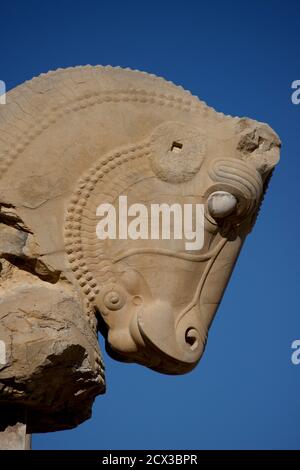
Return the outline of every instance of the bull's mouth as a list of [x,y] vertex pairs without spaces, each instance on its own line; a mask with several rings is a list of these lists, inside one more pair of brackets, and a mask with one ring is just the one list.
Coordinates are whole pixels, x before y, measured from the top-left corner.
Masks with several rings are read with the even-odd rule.
[[132,313],[129,327],[121,330],[117,328],[111,328],[108,333],[107,342],[107,351],[114,358],[126,362],[137,362],[157,371],[168,374],[183,374],[193,369],[199,361],[203,353],[206,340],[206,332],[204,327],[200,324],[198,308],[194,308],[177,323],[179,311],[175,316],[173,310],[167,303],[163,304],[159,301],[151,301]]
[[[109,291],[108,296],[103,294],[104,301],[110,300],[101,310],[108,327],[107,338],[107,351],[113,358],[126,362],[136,362],[157,371],[167,374],[182,374],[190,371],[197,365],[203,354],[206,342],[209,324],[202,311],[200,298],[212,266],[227,241],[221,238],[216,245],[203,255],[184,255],[174,252],[168,252],[157,250],[153,255],[163,255],[169,270],[170,263],[169,259],[173,259],[174,267],[178,266],[176,259],[180,258],[186,269],[193,263],[199,261],[203,262],[201,273],[196,283],[194,283],[193,294],[190,299],[186,296],[184,302],[179,302],[172,297],[177,293],[165,295],[162,286],[158,286],[159,291],[153,293],[147,280],[138,272],[127,262],[125,267],[120,267],[119,284]],[[135,264],[140,252],[127,253],[127,259],[134,259]],[[143,249],[142,253],[145,254],[147,250]],[[117,302],[110,305],[113,301]]]
[[155,304],[144,310],[137,316],[137,322],[139,331],[143,340],[148,347],[153,350],[159,351],[160,355],[165,358],[165,362],[175,363],[177,367],[181,365],[180,369],[190,370],[197,364],[200,359],[203,352],[206,339],[206,332],[200,320],[200,314],[198,306],[192,308],[182,317],[180,310],[177,315],[168,304],[162,306],[159,301]]
[[190,327],[182,332],[184,338],[179,342],[177,336],[176,331],[168,332],[159,331],[159,327],[152,326],[151,322],[146,322],[141,318],[137,320],[139,331],[146,345],[146,349],[152,352],[152,363],[150,367],[161,372],[171,374],[182,374],[190,371],[197,365],[203,353],[205,344],[205,339],[201,337],[199,332],[195,327]]

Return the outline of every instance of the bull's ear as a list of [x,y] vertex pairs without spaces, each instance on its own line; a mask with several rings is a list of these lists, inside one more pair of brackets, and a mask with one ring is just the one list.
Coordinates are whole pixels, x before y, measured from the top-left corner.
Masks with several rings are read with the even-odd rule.
[[240,158],[255,168],[261,175],[264,180],[272,171],[279,160],[281,142],[278,136],[267,124],[258,122],[247,118],[242,118],[237,121],[236,127],[237,141],[237,151]]

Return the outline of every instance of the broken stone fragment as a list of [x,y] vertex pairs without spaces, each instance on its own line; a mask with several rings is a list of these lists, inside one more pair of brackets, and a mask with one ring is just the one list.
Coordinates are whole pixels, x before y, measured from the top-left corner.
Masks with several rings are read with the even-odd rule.
[[92,403],[96,395],[105,391],[103,367],[98,344],[93,330],[81,315],[82,308],[73,289],[68,285],[55,285],[44,282],[29,274],[16,272],[13,276],[2,282],[0,290],[0,321],[1,327],[0,338],[5,347],[5,363],[0,364],[0,392],[2,404],[24,405],[28,410],[27,426],[30,432],[42,432],[73,427],[90,416]]
[[0,252],[1,256],[6,255],[23,256],[23,249],[25,245],[28,234],[25,232],[16,229],[8,225],[0,223]]

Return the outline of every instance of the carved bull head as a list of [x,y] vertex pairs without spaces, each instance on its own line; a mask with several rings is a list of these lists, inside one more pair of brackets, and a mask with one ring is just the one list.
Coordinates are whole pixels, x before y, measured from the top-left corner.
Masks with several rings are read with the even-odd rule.
[[[16,88],[8,94],[7,104],[0,109],[1,171],[0,193],[2,225],[17,231],[15,249],[1,248],[3,260],[13,269],[14,285],[22,280],[18,274],[20,269],[32,277],[30,283],[50,283],[61,292],[67,292],[80,307],[91,336],[95,337],[97,328],[105,335],[109,352],[118,359],[137,362],[164,373],[179,374],[189,371],[199,362],[205,346],[208,331],[244,240],[253,225],[273,169],[279,158],[280,139],[267,125],[248,119],[233,118],[216,112],[181,88],[154,76],[126,69],[87,66],[51,72]],[[154,204],[176,204],[183,208],[186,204],[201,204],[204,209],[204,244],[199,250],[186,249],[184,239],[131,239],[123,237],[101,240],[96,236],[97,208],[102,202],[118,207],[119,197],[125,195],[129,204],[143,203],[148,209]],[[85,349],[91,371],[83,396],[92,398],[105,389],[103,379],[97,381],[101,360],[94,342],[91,350],[77,337],[75,342]],[[10,277],[4,279],[4,298],[11,287]],[[32,296],[32,304],[39,308],[39,296]],[[23,343],[31,344],[30,328]],[[35,326],[47,336],[47,330],[43,330],[38,320]],[[22,296],[13,300],[22,306]],[[54,342],[61,341],[59,331]],[[50,415],[53,407],[50,403],[47,409]],[[64,405],[58,401],[58,411]],[[174,221],[170,230],[174,234]],[[67,342],[72,343],[72,333]],[[75,425],[63,422],[63,426]],[[44,406],[40,397],[39,406]]]

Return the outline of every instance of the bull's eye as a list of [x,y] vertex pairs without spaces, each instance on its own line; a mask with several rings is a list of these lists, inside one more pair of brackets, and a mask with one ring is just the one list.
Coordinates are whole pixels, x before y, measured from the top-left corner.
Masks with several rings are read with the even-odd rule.
[[237,201],[236,197],[232,194],[228,192],[224,191],[214,191],[209,197],[207,203],[208,211],[211,216],[216,219],[219,218],[223,218],[233,213],[237,206]]

